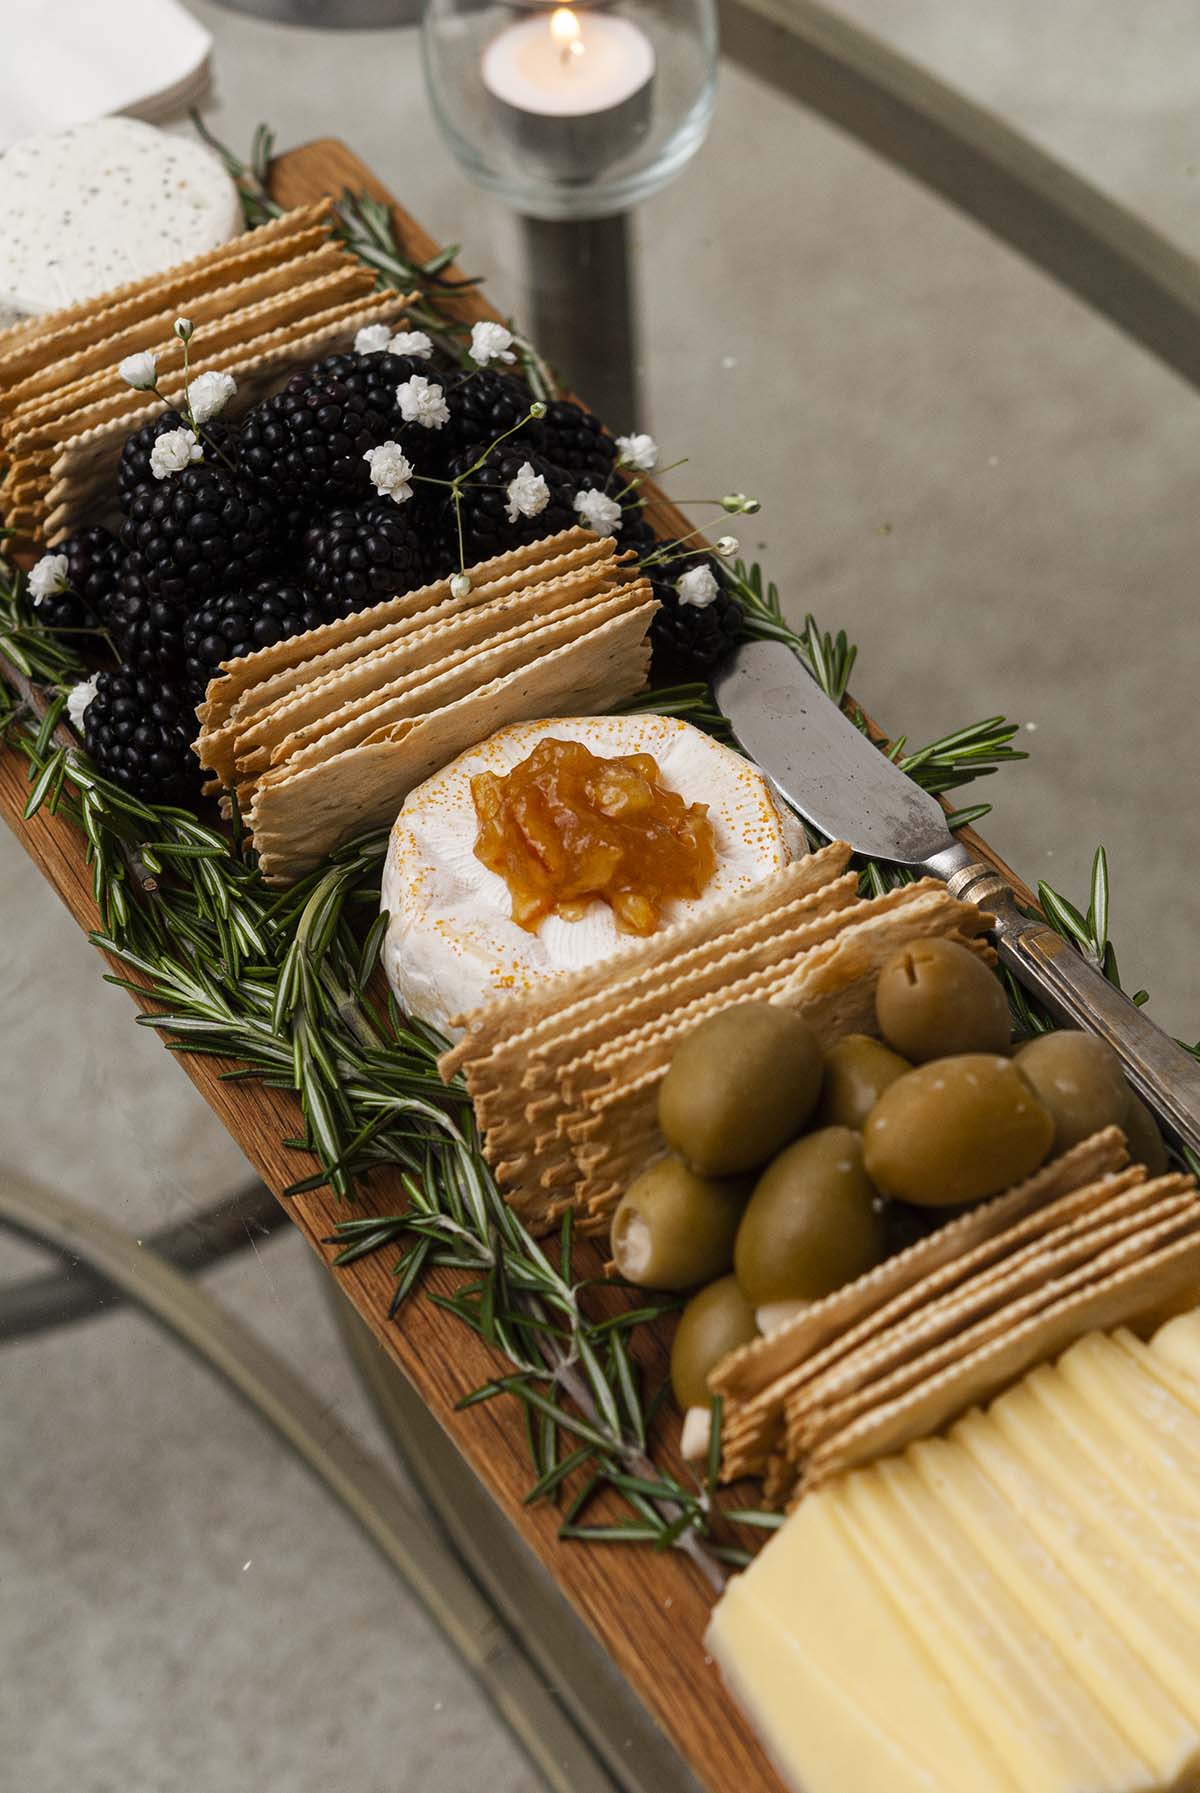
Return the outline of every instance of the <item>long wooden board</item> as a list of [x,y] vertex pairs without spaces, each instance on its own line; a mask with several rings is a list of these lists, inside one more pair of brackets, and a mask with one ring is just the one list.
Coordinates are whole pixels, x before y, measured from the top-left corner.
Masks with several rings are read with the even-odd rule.
[[[653,1557],[637,1546],[565,1544],[557,1539],[558,1513],[546,1505],[529,1508],[522,1501],[532,1479],[516,1404],[500,1400],[455,1412],[456,1401],[496,1373],[500,1360],[454,1317],[424,1299],[410,1302],[396,1321],[386,1319],[393,1288],[386,1253],[331,1272],[383,1346],[428,1404],[471,1467],[613,1657],[710,1793],[782,1793],[781,1784],[704,1654],[703,1639],[712,1595],[698,1572],[677,1552]],[[221,1082],[222,1061],[178,1055],[178,1061],[275,1194],[304,1174],[302,1161],[280,1142],[303,1131],[296,1100],[255,1084]],[[99,926],[81,839],[66,821],[43,810],[31,823],[21,819],[28,792],[23,759],[8,751],[0,755],[0,812],[85,931]],[[392,204],[398,234],[408,256],[423,262],[439,248],[344,144],[323,139],[278,158],[272,172],[272,190],[284,206],[298,206],[350,187]],[[321,1242],[349,1212],[326,1193],[288,1199],[286,1209],[318,1255],[329,1265],[334,1251]],[[355,1214],[392,1213],[404,1202],[395,1180],[381,1174]],[[661,496],[650,509],[651,519],[673,536],[691,525]],[[465,320],[497,316],[473,288],[452,302]],[[666,1345],[659,1342],[656,1367],[665,1371]]]

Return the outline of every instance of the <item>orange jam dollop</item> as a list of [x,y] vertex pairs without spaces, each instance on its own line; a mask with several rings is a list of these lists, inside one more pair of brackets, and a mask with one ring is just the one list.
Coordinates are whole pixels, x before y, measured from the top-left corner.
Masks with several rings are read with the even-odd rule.
[[648,753],[606,758],[594,755],[584,744],[550,737],[505,775],[483,772],[470,780],[479,825],[474,856],[505,880],[512,897],[511,919],[532,933],[551,912],[573,921],[582,918],[590,902],[599,899],[610,905],[620,932],[644,936],[656,931],[666,901],[700,896],[716,870],[714,833],[705,804],[690,804],[660,781],[658,764]]

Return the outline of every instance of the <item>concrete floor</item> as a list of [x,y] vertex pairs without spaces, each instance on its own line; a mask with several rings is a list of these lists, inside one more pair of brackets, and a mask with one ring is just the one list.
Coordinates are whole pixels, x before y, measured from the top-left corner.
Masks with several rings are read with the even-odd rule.
[[[1155,1014],[1191,1038],[1200,1031],[1193,868],[1200,839],[1191,697],[1196,672],[1194,476],[1200,417],[1192,392],[1015,257],[846,140],[729,69],[710,142],[685,177],[638,218],[648,421],[670,457],[692,456],[673,484],[683,497],[742,487],[765,500],[751,536],[797,617],[808,608],[861,643],[857,691],[883,721],[917,739],[1001,710],[1027,724],[1031,763],[1003,775],[987,832],[1024,872],[1081,897],[1095,842],[1112,855],[1114,929],[1128,977],[1156,991]],[[133,1319],[118,1317],[6,1351],[0,1415],[0,1551],[6,1672],[0,1685],[0,1750],[19,1793],[258,1793],[415,1793],[418,1788],[534,1793],[534,1777],[419,1610],[278,1446],[199,1370]],[[11,840],[0,840],[0,1010],[11,1046],[0,1058],[3,1159],[73,1193],[139,1232],[178,1216],[243,1174],[237,1153],[128,1007]],[[1183,0],[1131,14],[1090,0],[1001,0],[984,12],[918,0],[847,0],[846,10],[1043,142],[1189,247],[1197,245],[1199,40]],[[239,144],[265,116],[284,145],[326,133],[345,135],[436,233],[465,244],[502,305],[519,306],[520,277],[507,220],[466,186],[441,147],[425,107],[413,33],[326,34],[271,26],[192,0],[217,37],[214,128]],[[343,1364],[298,1239],[285,1236],[209,1278],[212,1290],[288,1354],[338,1413],[372,1439],[371,1421]],[[1,1267],[15,1273],[31,1256],[10,1248]]]

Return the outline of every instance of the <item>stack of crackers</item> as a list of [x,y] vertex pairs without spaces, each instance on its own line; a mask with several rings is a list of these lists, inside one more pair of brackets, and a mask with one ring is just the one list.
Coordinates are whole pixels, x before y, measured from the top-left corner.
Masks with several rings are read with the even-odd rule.
[[713,1371],[709,1386],[722,1397],[722,1476],[765,1475],[769,1501],[809,1491],[843,1470],[884,1455],[934,1431],[1091,1330],[1162,1316],[1182,1300],[1191,1303],[1200,1278],[1200,1198],[1193,1178],[1173,1173],[1150,1180],[1143,1166],[1129,1164],[1124,1135],[1113,1126],[1078,1145],[1012,1190],[962,1215],[767,1335],[733,1352]]
[[187,263],[88,301],[0,332],[0,456],[7,465],[0,486],[0,513],[19,536],[49,541],[108,512],[114,503],[115,469],[126,436],[162,411],[162,399],[126,385],[117,371],[122,358],[142,350],[156,354],[161,394],[176,404],[183,396],[183,345],[173,331],[176,317],[185,313],[196,327],[192,372],[226,371],[236,378],[241,409],[283,384],[297,365],[350,346],[363,325],[398,320],[407,301],[398,294],[375,294],[375,275],[335,241],[332,202],[326,201],[288,213]]
[[648,582],[618,554],[615,541],[575,528],[472,567],[466,593],[455,596],[447,578],[230,663],[211,684],[197,713],[203,727],[194,748],[216,787],[235,794],[269,882],[291,883],[352,834],[391,823],[409,790],[439,767],[501,726],[548,715],[602,712],[644,688],[649,671],[649,626],[657,606]]
[[942,936],[961,942],[988,959],[994,956],[982,937],[991,917],[953,898],[939,881],[925,879],[871,900],[859,899],[848,846],[837,842],[599,964],[561,979],[538,992],[503,998],[458,1021],[466,1035],[440,1062],[445,1079],[463,1070],[490,1164],[505,1195],[533,1231],[546,1231],[571,1207],[583,1231],[602,1231],[631,1178],[664,1148],[657,1127],[657,1089],[682,1038],[709,1016],[745,1001],[771,1001],[803,1013],[824,1045],[849,1032],[874,1029],[874,990],[881,966],[895,950],[918,939]]

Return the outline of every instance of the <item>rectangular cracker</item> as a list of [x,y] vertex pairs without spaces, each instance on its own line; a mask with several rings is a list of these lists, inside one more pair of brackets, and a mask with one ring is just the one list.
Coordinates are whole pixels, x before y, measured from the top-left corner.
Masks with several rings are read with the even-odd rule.
[[586,610],[616,595],[622,584],[622,570],[610,559],[552,580],[527,582],[508,594],[482,604],[462,603],[456,614],[412,619],[414,626],[324,678],[306,681],[294,695],[257,713],[239,738],[238,759],[249,770],[264,770],[269,763],[312,763],[326,737],[339,736],[347,745],[354,742],[343,732],[359,721],[372,733],[370,718],[378,710],[380,723],[390,719],[382,713],[389,699],[411,693],[422,678],[431,679],[481,650],[502,646],[519,629]]
[[[209,325],[190,352],[192,373],[224,367],[222,357],[233,353],[241,357],[269,342],[274,334],[295,327],[337,308],[366,298],[374,288],[374,274],[361,263],[352,262],[297,287],[270,294],[247,308],[224,315]],[[14,457],[25,459],[60,442],[144,407],[147,397],[121,380],[115,365],[76,382],[75,388],[45,396],[12,434],[7,446]],[[145,344],[157,354],[159,391],[169,403],[184,396],[184,345],[169,326],[162,339]]]
[[[404,311],[407,301],[402,295],[387,294],[330,308],[326,313],[280,328],[261,339],[250,354],[243,348],[224,351],[206,365],[205,371],[227,371],[235,374],[243,400],[248,404],[277,390],[299,363],[314,360],[350,346],[359,328],[375,322],[394,322]],[[55,452],[45,502],[47,538],[52,540],[89,516],[111,492],[116,466],[127,433],[158,413],[158,401],[128,416],[99,426],[63,443]]]
[[111,334],[127,323],[171,306],[182,312],[196,291],[225,280],[231,267],[247,272],[271,265],[294,243],[315,233],[327,238],[332,230],[333,200],[325,198],[312,205],[292,210],[189,261],[38,318],[25,327],[0,337],[0,387],[16,382],[51,360],[58,360],[87,345],[99,334]]
[[[215,729],[231,716],[238,702],[255,687],[265,694],[264,702],[285,694],[313,672],[320,675],[354,659],[364,638],[379,636],[376,646],[383,643],[382,631],[450,598],[448,578],[397,596],[230,663],[223,676],[210,682],[204,701],[197,713],[208,728]],[[537,577],[542,565],[579,553],[582,563],[612,551],[612,538],[599,538],[583,528],[575,528],[504,553],[467,569],[474,590],[463,602],[478,601],[482,591],[489,596],[503,595],[494,588],[502,581]]]
[[409,790],[434,769],[498,727],[564,711],[580,714],[606,710],[643,688],[650,663],[646,634],[656,606],[649,602],[507,674],[465,698],[390,735],[274,783],[265,780],[257,794],[251,819],[264,877],[271,883],[290,883],[351,834],[382,826],[393,819]]
[[891,1328],[794,1393],[787,1400],[788,1453],[797,1461],[808,1455],[821,1439],[871,1408],[938,1373],[966,1351],[1028,1319],[1072,1289],[1087,1286],[1097,1274],[1152,1237],[1167,1237],[1167,1229],[1200,1230],[1200,1204],[1190,1179],[1176,1176],[1136,1184],[1070,1225],[1063,1226],[938,1300],[931,1300],[912,1325]]
[[1153,1241],[1129,1255],[1102,1280],[1068,1292],[1025,1323],[982,1345],[927,1382],[868,1412],[842,1430],[827,1437],[804,1467],[800,1490],[805,1494],[846,1470],[898,1449],[935,1431],[980,1402],[988,1400],[1037,1363],[1051,1359],[1086,1332],[1136,1323],[1194,1292],[1200,1284],[1200,1232],[1194,1230],[1159,1243]]
[[[34,415],[49,398],[71,399],[86,381],[101,376],[117,378],[120,359],[139,350],[159,351],[161,344],[178,343],[173,331],[178,308],[170,305],[147,316],[132,318],[114,328],[104,330],[67,355],[54,358],[9,387],[3,394],[3,416],[8,430],[23,416]],[[348,260],[348,252],[322,230],[307,233],[317,239],[312,246],[281,261],[255,267],[240,277],[235,265],[228,270],[232,277],[227,283],[188,294],[188,315],[197,327],[228,320],[248,309],[341,269]],[[197,341],[197,350],[218,344],[205,330]]]

